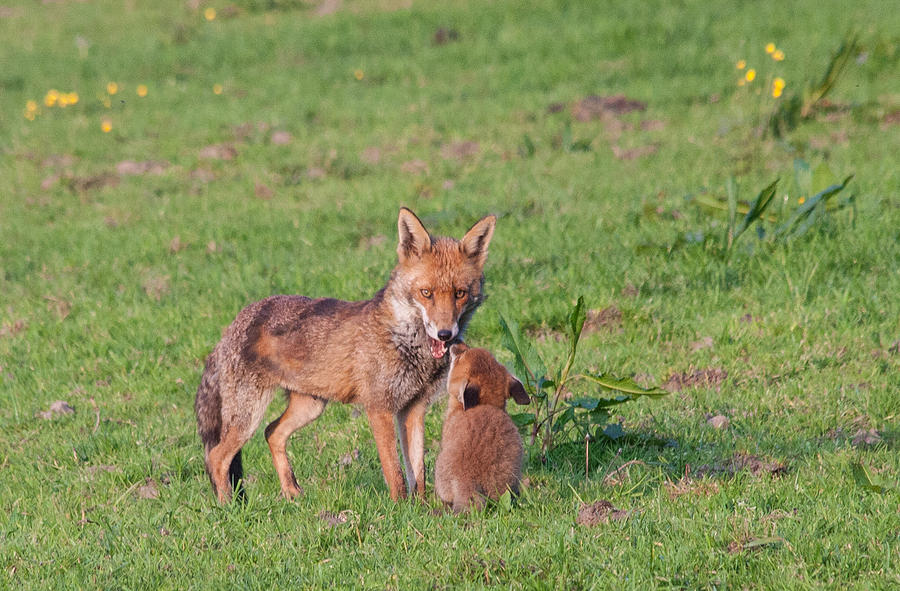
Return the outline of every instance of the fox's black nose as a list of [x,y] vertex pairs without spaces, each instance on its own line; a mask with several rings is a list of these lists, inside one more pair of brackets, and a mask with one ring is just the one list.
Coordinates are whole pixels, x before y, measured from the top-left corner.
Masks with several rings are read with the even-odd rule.
[[439,340],[445,342],[450,340],[452,336],[452,332],[449,330],[439,330],[437,334]]

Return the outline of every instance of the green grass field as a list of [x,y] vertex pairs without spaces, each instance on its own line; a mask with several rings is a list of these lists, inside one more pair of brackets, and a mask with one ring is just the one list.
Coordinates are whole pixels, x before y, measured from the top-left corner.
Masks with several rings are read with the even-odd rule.
[[[900,182],[896,156],[900,151],[900,13],[883,0],[853,2],[461,2],[264,0],[124,2],[11,0],[0,7],[0,441],[0,589],[552,588],[885,589],[900,587]],[[206,477],[192,406],[204,358],[242,306],[277,292],[365,300],[381,287],[395,261],[397,210],[410,206],[436,234],[457,236],[487,212],[499,216],[486,271],[488,296],[466,338],[512,363],[502,346],[498,315],[518,321],[547,360],[562,360],[565,316],[580,294],[593,311],[575,365],[669,388],[670,396],[623,405],[614,412],[626,436],[592,441],[586,474],[584,443],[558,446],[544,465],[532,448],[525,466],[526,488],[516,504],[461,517],[441,513],[430,483],[428,503],[389,501],[367,421],[349,406],[331,405],[317,422],[296,434],[289,449],[304,496],[284,502],[261,432],[244,449],[247,503],[217,507]],[[698,198],[722,198],[733,175],[746,201],[777,177],[779,211],[810,197],[793,178],[797,161],[854,177],[842,198],[855,194],[855,207],[832,212],[790,242],[770,242],[749,229],[726,260],[716,246],[727,216],[699,207]],[[819,77],[847,31],[857,31],[860,46],[823,106],[780,140],[758,133],[775,104]],[[581,505],[605,499],[626,513],[592,527],[577,521]],[[444,404],[427,415],[427,468],[433,469]],[[630,100],[602,109],[586,97],[618,95]],[[774,76],[785,79],[784,98],[770,96]],[[75,413],[42,415],[60,399]],[[766,53],[767,42],[785,53],[781,62]],[[729,419],[724,429],[707,423],[714,414]],[[598,393],[577,383],[577,396]]]

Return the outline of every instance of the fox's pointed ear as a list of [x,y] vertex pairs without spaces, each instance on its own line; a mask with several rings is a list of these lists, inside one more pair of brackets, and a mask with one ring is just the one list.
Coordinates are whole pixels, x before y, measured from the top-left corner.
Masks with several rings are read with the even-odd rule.
[[511,375],[509,377],[509,395],[513,398],[515,402],[521,405],[526,405],[531,402],[530,398],[524,388],[523,384],[517,379]]
[[467,385],[463,392],[463,405],[465,411],[479,404],[480,392],[480,387],[476,385]]
[[478,267],[483,267],[487,257],[488,251],[488,246],[492,237],[496,221],[496,216],[490,215],[483,218],[472,227],[464,236],[460,241],[460,247],[463,253],[475,260]]
[[413,257],[417,258],[426,252],[430,251],[432,243],[432,238],[418,217],[410,210],[406,208],[401,208],[399,213],[398,222],[399,241],[397,249],[398,255],[401,262]]

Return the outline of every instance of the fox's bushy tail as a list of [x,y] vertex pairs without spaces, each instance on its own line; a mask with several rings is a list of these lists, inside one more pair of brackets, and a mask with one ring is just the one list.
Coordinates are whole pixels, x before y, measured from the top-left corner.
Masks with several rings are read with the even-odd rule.
[[[220,382],[220,372],[217,348],[208,356],[198,389],[194,407],[198,425],[198,433],[204,448],[205,464],[210,450],[220,442],[223,428],[222,421],[222,406]],[[233,490],[240,492],[239,487],[243,477],[241,451],[239,450],[231,461],[229,468],[229,475]],[[212,482],[212,474],[208,463],[205,468]]]

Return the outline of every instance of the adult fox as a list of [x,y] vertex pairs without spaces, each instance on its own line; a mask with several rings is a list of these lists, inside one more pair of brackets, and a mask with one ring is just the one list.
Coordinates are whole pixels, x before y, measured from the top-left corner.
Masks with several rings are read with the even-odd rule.
[[[432,237],[412,211],[401,207],[398,220],[398,261],[387,283],[371,300],[355,302],[281,295],[255,302],[241,311],[207,359],[194,404],[207,472],[219,501],[227,502],[242,478],[241,449],[257,429],[277,389],[285,389],[288,408],[264,430],[284,496],[290,499],[301,493],[284,449],[291,434],[319,416],[329,400],[360,404],[367,414],[390,495],[395,501],[410,492],[424,495],[424,415],[428,405],[443,389],[450,360],[446,354],[449,344],[460,338],[474,311],[483,302],[483,269],[497,218],[491,215],[480,220],[459,240],[447,237]],[[396,449],[395,419],[398,427],[407,483],[403,482]]]

